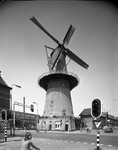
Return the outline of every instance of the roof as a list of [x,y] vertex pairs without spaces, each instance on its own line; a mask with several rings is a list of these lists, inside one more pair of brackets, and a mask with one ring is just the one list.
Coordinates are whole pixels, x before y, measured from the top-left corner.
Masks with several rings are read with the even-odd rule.
[[1,76],[1,70],[0,73],[0,87],[1,85],[5,87],[10,88],[6,83],[2,77]]
[[79,116],[86,116],[91,115],[91,108],[87,108],[85,109],[81,112]]
[[[81,117],[86,116],[91,116],[91,108],[87,108],[85,109],[81,112],[79,116],[83,116]],[[109,120],[110,119],[114,119],[118,120],[118,117],[113,116],[109,114],[108,115]],[[102,117],[107,117],[107,112],[102,112],[102,116],[101,114]]]

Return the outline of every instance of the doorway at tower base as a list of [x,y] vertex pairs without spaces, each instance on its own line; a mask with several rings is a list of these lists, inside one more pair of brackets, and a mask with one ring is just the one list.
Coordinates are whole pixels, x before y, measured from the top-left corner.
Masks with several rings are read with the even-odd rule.
[[42,116],[39,120],[39,124],[37,126],[37,130],[42,131],[74,131],[75,129],[75,121],[74,117],[70,116],[61,117],[60,115],[60,117],[56,116],[50,117],[46,117]]

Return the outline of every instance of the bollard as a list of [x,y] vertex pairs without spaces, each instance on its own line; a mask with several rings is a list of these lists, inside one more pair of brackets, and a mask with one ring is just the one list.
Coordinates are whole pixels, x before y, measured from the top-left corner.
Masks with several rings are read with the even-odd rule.
[[5,139],[5,142],[7,142],[7,121],[4,121],[4,133],[5,137],[4,135]]

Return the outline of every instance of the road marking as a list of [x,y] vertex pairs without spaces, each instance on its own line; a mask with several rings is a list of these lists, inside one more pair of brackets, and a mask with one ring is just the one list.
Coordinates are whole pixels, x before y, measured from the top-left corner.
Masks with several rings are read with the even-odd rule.
[[81,142],[76,142],[79,143]]
[[107,146],[112,147],[114,145],[109,145]]
[[91,145],[95,145],[95,143],[91,143]]
[[73,142],[72,140],[71,142]]
[[85,141],[84,144],[87,144]]

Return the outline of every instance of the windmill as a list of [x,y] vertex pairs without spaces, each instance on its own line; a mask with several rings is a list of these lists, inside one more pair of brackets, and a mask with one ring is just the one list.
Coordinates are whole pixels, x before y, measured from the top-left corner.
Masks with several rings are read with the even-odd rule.
[[63,40],[63,43],[62,44],[54,37],[39,23],[35,17],[33,17],[29,19],[31,20],[42,30],[54,41],[59,45],[53,50],[53,51],[51,55],[51,59],[49,63],[50,64],[48,64],[52,71],[54,68],[54,66],[55,68],[57,63],[58,65],[58,62],[62,54],[66,55],[64,56],[68,55],[67,56],[78,64],[87,69],[90,66],[86,63],[76,55],[70,50],[67,48],[65,48],[65,45],[68,45],[71,38],[75,30],[75,29],[71,24]]
[[65,59],[66,57],[67,56],[75,62],[86,69],[90,66],[86,63],[69,49],[65,47],[65,45],[67,46],[75,30],[75,29],[71,24],[64,38],[62,44],[46,30],[37,20],[34,16],[29,19],[33,22],[50,37],[53,41],[57,43],[57,47],[53,48],[46,46],[44,47],[51,49],[52,51],[50,57],[50,59],[48,59],[49,72],[45,73],[40,76],[38,80],[38,84],[47,92],[46,97],[44,111],[43,116],[40,120],[39,125],[39,129],[45,128],[45,130],[62,130],[66,131],[71,130],[75,130],[75,123],[72,104],[70,91],[76,86],[78,85],[79,81],[79,80],[78,76],[73,73],[67,71],[67,67]]

